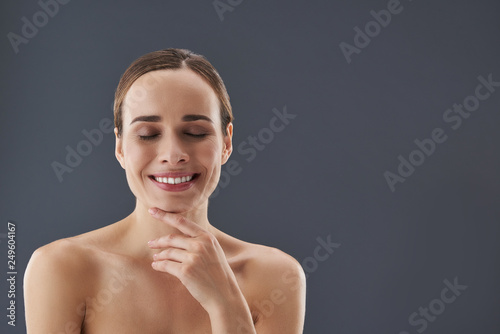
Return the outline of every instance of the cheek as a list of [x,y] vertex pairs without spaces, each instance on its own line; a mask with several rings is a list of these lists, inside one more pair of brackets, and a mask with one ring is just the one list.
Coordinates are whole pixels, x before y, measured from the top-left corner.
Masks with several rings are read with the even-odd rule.
[[211,167],[211,170],[215,168],[220,167],[221,161],[221,152],[222,148],[220,143],[215,139],[213,140],[208,140],[204,146],[198,150],[197,155],[201,161],[205,164],[207,168]]
[[125,146],[124,151],[124,155],[126,163],[126,169],[128,169],[136,171],[141,169],[155,157],[155,150],[151,147],[142,147],[134,143],[129,143],[131,144]]
[[124,150],[125,170],[126,178],[130,189],[136,198],[141,197],[143,180],[142,179],[142,172],[147,164],[154,158],[154,150],[145,148],[131,142],[124,146]]
[[203,150],[200,150],[199,155],[200,162],[203,164],[206,169],[206,180],[205,189],[208,193],[212,193],[216,188],[219,181],[221,170],[221,157],[222,145],[216,140],[211,140],[204,148]]

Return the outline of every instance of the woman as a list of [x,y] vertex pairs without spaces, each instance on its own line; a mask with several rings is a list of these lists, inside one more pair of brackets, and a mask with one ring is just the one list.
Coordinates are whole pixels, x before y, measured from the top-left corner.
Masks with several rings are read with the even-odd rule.
[[126,175],[129,186],[136,198],[136,207],[130,215],[117,223],[74,237],[56,241],[35,251],[27,267],[24,284],[27,330],[28,334],[49,333],[216,333],[302,333],[305,310],[305,275],[297,261],[277,249],[244,242],[225,234],[210,224],[207,214],[209,196],[216,189],[222,167],[232,152],[233,117],[226,89],[218,73],[204,57],[182,49],[167,49],[144,55],[131,64],[122,77],[116,90],[114,107],[116,146],[115,154]]

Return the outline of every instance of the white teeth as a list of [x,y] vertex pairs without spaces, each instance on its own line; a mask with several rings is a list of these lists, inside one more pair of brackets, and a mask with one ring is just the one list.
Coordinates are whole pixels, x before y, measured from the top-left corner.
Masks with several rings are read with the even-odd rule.
[[189,175],[191,176],[177,177],[178,178],[167,177],[154,177],[157,182],[163,183],[174,184],[178,184],[186,182],[188,182],[193,179],[193,175]]

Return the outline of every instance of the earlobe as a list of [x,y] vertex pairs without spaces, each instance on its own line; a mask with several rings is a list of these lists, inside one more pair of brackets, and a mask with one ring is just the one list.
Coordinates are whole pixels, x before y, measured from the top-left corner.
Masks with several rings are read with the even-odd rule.
[[125,169],[124,159],[121,136],[118,135],[118,129],[116,128],[114,129],[115,137],[115,155],[122,168]]

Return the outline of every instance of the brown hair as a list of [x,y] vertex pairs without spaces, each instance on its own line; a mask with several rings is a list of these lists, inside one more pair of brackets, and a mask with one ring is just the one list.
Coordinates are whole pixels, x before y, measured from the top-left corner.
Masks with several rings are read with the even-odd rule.
[[118,137],[122,134],[123,125],[122,122],[122,108],[123,102],[128,91],[132,85],[138,78],[147,73],[152,71],[164,69],[180,69],[186,67],[198,74],[208,82],[218,97],[220,108],[222,133],[227,136],[226,127],[234,119],[228,93],[221,77],[211,63],[203,56],[186,49],[170,48],[149,53],[142,56],[137,59],[129,66],[121,77],[115,93],[114,108],[114,120],[115,126],[118,130]]

